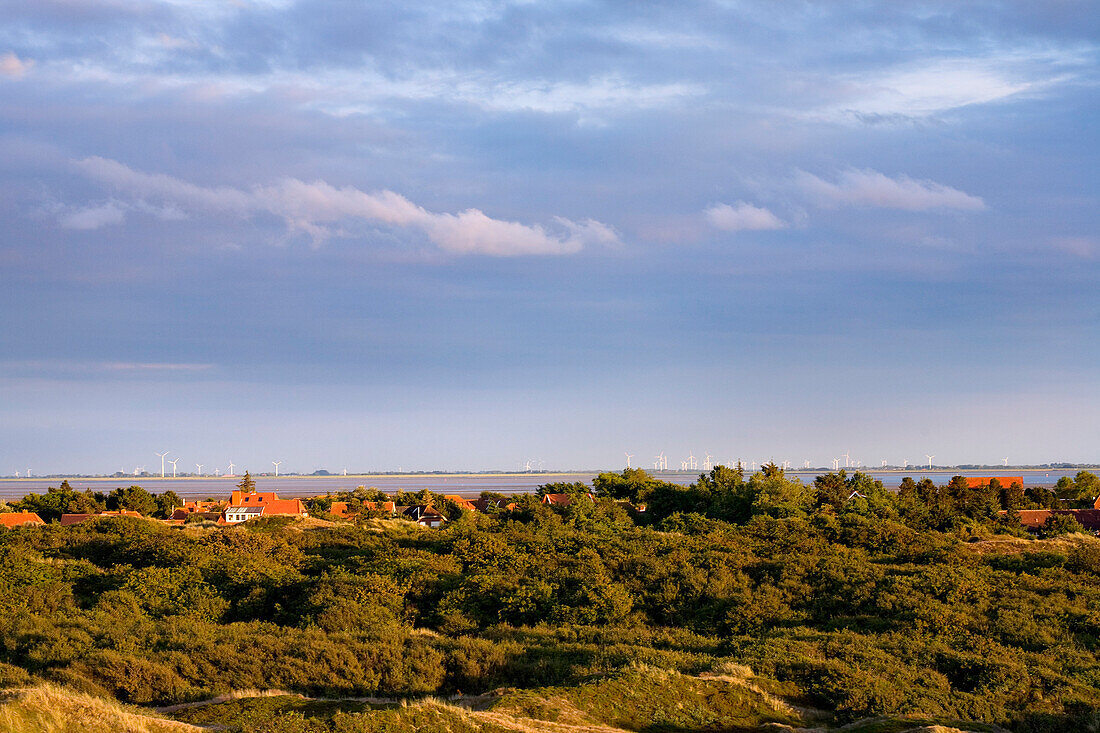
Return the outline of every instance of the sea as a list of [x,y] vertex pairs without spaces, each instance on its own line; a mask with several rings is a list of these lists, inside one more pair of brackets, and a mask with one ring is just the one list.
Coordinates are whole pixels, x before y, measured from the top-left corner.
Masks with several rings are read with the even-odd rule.
[[[254,476],[258,490],[275,491],[283,498],[302,498],[355,489],[359,487],[376,488],[386,492],[431,490],[438,493],[475,497],[485,490],[507,495],[534,492],[542,485],[554,482],[581,482],[590,485],[597,472],[532,472],[508,474],[386,474],[307,476]],[[171,490],[184,499],[226,498],[240,480],[241,476],[213,476],[165,477],[87,477],[8,478],[0,479],[0,500],[18,499],[31,492],[41,493],[65,480],[75,489],[108,493],[115,488],[138,485],[155,494]],[[1015,469],[977,470],[875,470],[859,469],[895,490],[906,475],[918,480],[927,477],[939,484],[947,483],[952,476],[1024,476],[1024,486],[1052,486],[1063,476],[1073,477],[1080,469]],[[681,486],[696,482],[701,472],[679,471],[650,471],[652,476]],[[787,470],[786,476],[808,482],[828,471],[819,470]]]

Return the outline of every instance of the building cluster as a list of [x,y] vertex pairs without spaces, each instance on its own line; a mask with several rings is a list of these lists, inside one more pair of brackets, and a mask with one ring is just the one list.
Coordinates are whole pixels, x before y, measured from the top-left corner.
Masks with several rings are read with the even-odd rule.
[[[259,517],[306,517],[308,512],[302,499],[280,499],[276,492],[234,490],[228,501],[188,501],[176,508],[168,520],[156,520],[171,525],[182,525],[190,519],[197,518],[221,525],[235,525]],[[403,506],[392,501],[362,502],[360,511],[351,509],[348,502],[333,501],[328,513],[350,521],[366,510],[387,517],[407,519],[425,527],[439,528],[447,521],[441,512],[430,504]],[[493,499],[470,500],[457,495],[447,495],[443,498],[468,511],[511,511],[516,505]],[[119,510],[94,513],[69,513],[61,515],[60,522],[63,526],[72,526],[94,518],[115,517],[123,516],[150,519],[137,511]],[[0,527],[16,527],[45,524],[38,514],[33,512],[0,513]],[[544,503],[563,506],[568,505],[569,495],[550,494],[543,498]]]
[[[362,510],[386,517],[402,517],[425,527],[434,528],[441,527],[447,520],[440,511],[430,504],[410,505],[406,506],[398,505],[393,501],[365,501],[361,503]],[[444,495],[443,499],[453,503],[465,511],[485,512],[490,511],[509,511],[516,507],[514,503],[506,503],[497,499],[487,499],[481,498],[472,500],[456,495]],[[331,505],[328,513],[339,518],[351,520],[357,517],[360,513],[349,507],[349,502],[335,501]]]

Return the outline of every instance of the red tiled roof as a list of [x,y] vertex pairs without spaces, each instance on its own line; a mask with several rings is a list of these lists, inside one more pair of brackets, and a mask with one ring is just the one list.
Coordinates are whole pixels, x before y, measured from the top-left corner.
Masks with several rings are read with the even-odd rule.
[[265,504],[271,502],[280,501],[276,492],[257,492],[245,493],[239,490],[234,490],[231,495],[230,504],[235,506],[246,505],[254,505]]
[[967,487],[973,489],[988,486],[995,478],[1003,488],[1019,483],[1022,487],[1025,479],[1021,476],[997,476],[995,477],[966,477]]
[[559,506],[566,507],[570,505],[572,501],[570,494],[559,493],[554,494],[545,494],[542,498],[542,503],[553,506]]
[[278,515],[296,515],[300,516],[306,513],[304,505],[300,499],[279,499],[276,492],[254,492],[246,494],[238,490],[232,492],[230,504],[233,507],[263,507],[265,516]]
[[1074,517],[1086,529],[1091,531],[1100,530],[1100,509],[1062,510],[1040,509],[1032,510],[1018,510],[1021,525],[1030,530],[1040,529],[1049,517],[1056,514],[1067,515]]
[[18,512],[16,513],[0,513],[0,526],[13,527],[18,527],[27,524],[44,524],[43,520],[35,512]]
[[471,511],[475,511],[477,508],[473,502],[458,495],[444,495],[444,499],[454,503],[464,510]]

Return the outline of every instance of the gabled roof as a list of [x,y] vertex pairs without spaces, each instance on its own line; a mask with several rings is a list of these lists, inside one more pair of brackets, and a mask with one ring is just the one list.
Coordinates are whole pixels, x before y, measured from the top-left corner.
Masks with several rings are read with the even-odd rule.
[[1039,509],[1031,510],[1018,510],[1021,525],[1027,529],[1032,530],[1039,530],[1049,517],[1056,514],[1073,516],[1086,530],[1095,531],[1100,530],[1100,509],[1062,510]]
[[233,490],[231,496],[230,505],[249,505],[264,504],[279,500],[278,496],[276,492],[255,492],[246,493],[239,490]]
[[279,499],[275,492],[260,492],[244,493],[236,489],[231,496],[230,506],[226,511],[242,508],[246,509],[262,507],[265,515],[306,515],[304,505],[300,499]]
[[0,513],[0,526],[13,527],[19,527],[28,524],[45,524],[36,512],[12,512],[10,513]]
[[995,478],[1001,486],[1006,488],[1014,484],[1019,484],[1023,486],[1024,480],[1023,476],[996,476],[992,477],[966,477],[967,487],[973,489],[988,486]]
[[552,506],[568,507],[572,502],[572,498],[569,494],[559,493],[555,493],[553,494],[546,494],[541,498],[542,503]]
[[476,511],[477,509],[475,503],[459,495],[444,495],[444,499],[454,503],[464,510],[469,511]]

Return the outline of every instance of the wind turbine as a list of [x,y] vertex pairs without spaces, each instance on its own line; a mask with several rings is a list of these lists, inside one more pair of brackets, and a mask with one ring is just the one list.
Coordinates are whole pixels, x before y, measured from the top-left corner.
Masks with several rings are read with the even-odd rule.
[[217,466],[214,470],[214,473],[215,477],[219,477],[221,475],[220,473],[220,469],[218,469]]
[[1002,459],[1005,467],[1009,466],[1008,465],[1008,457],[1006,457]]
[[845,452],[847,453],[841,455],[845,460],[845,468],[850,468],[849,463],[850,459],[849,452]]
[[626,467],[629,468],[631,467],[631,460],[634,456],[634,454],[624,453],[626,457]]
[[200,477],[202,474],[203,464],[195,464],[197,468],[198,474]]
[[809,459],[805,459],[803,466],[805,469],[809,469],[811,467],[810,465],[811,463]]
[[932,459],[936,456],[932,455],[925,454],[928,461],[929,470],[933,469],[932,468]]
[[169,460],[168,463],[171,463],[173,467],[173,478],[176,478],[176,468],[179,458]]
[[886,459],[882,459],[881,464],[883,468],[885,468],[887,464],[887,460]]
[[833,459],[832,460],[833,466],[833,470],[835,471],[839,470],[839,458],[835,458]]
[[171,451],[166,451],[163,453],[155,453],[155,455],[159,456],[161,460],[161,478],[164,478],[165,474],[165,470],[164,466],[165,462],[165,457]]
[[279,465],[283,462],[281,461],[272,461],[273,466],[274,464],[275,470],[275,477],[278,477],[278,471]]
[[692,452],[689,451],[688,463],[691,470],[697,470],[698,466],[696,459]]
[[710,453],[705,451],[705,457],[703,467],[704,470],[710,470],[714,467],[711,462],[712,457]]
[[20,472],[18,471],[15,472],[15,477],[18,478],[20,477]]
[[903,469],[907,469],[908,467],[908,463],[907,459],[903,459]]
[[234,475],[233,473],[235,464],[231,461],[228,464],[228,469],[226,474],[227,476]]

